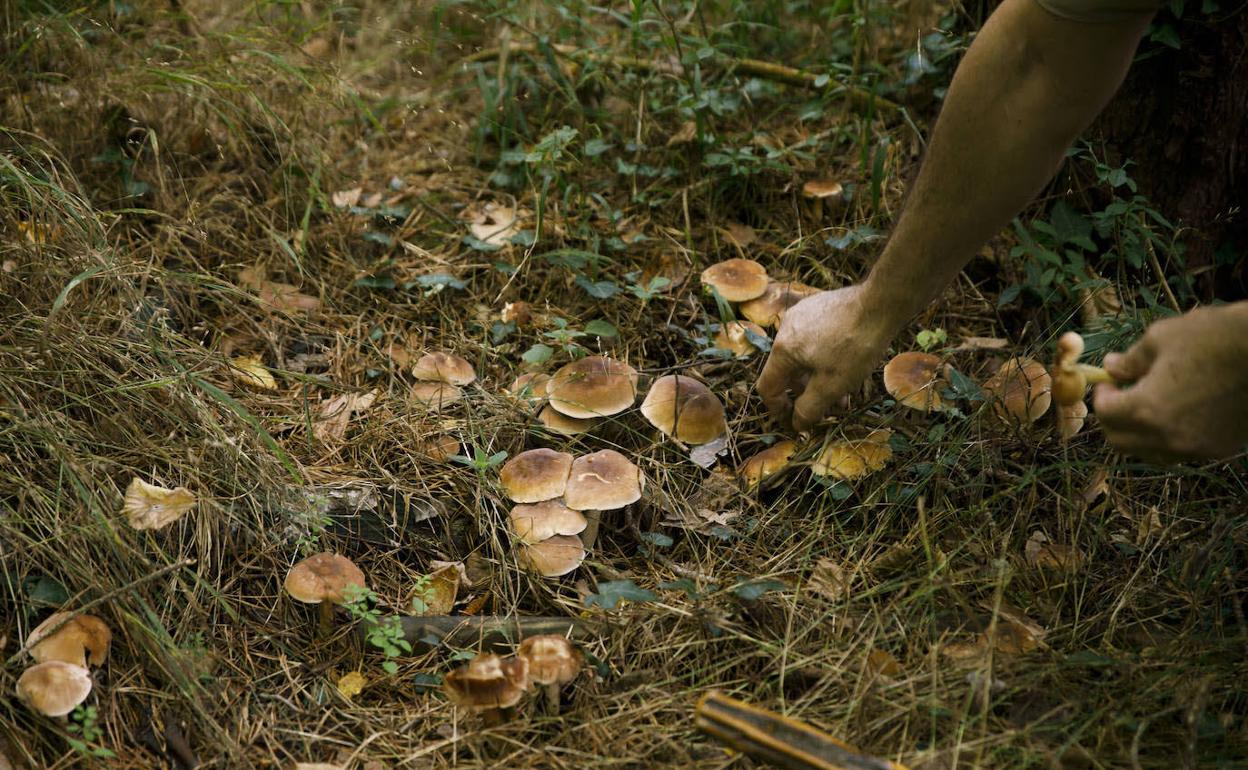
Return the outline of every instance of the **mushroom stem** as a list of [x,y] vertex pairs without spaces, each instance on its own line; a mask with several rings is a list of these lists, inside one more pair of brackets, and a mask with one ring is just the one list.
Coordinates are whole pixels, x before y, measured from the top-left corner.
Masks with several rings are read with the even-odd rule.
[[318,632],[321,637],[328,637],[332,630],[334,610],[332,601],[324,600],[319,604],[318,617]]
[[594,511],[588,510],[582,512],[586,519],[587,525],[580,535],[585,549],[590,551],[595,544],[599,528],[601,516],[601,511]]
[[492,727],[501,725],[505,722],[504,710],[497,708],[490,708],[481,710],[481,715],[483,723],[486,727]]
[[1074,366],[1083,377],[1088,385],[1093,385],[1103,383],[1114,383],[1117,381],[1102,367],[1080,363]]
[[560,686],[553,682],[548,684],[544,685],[545,694],[549,713],[557,716],[560,712]]

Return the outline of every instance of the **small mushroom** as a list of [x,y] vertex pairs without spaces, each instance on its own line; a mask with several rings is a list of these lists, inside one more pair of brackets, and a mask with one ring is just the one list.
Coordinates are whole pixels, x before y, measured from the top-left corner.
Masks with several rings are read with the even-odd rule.
[[1052,381],[1052,398],[1060,406],[1068,407],[1082,401],[1089,385],[1114,382],[1113,378],[1101,367],[1078,363],[1078,359],[1083,354],[1085,347],[1084,339],[1077,333],[1072,331],[1064,334],[1058,339],[1054,362],[1049,371]]
[[771,282],[761,296],[742,304],[739,309],[746,319],[766,328],[777,328],[786,310],[802,300],[819,292],[818,289],[799,282]]
[[600,422],[602,418],[587,418],[583,419],[570,417],[547,404],[538,412],[538,420],[551,432],[567,437],[571,437],[589,432]]
[[938,356],[923,352],[912,351],[901,353],[890,360],[883,369],[884,388],[900,405],[924,412],[943,411],[949,408],[939,391],[943,370],[943,363]]
[[707,443],[726,433],[727,429],[723,404],[705,384],[691,377],[678,375],[670,375],[659,378],[654,382],[640,408],[644,417],[664,434],[686,443],[695,445]]
[[835,207],[843,204],[845,199],[843,184],[834,180],[823,179],[807,181],[802,188],[802,197],[811,202],[812,213],[815,220],[822,220],[825,203],[830,207]]
[[16,689],[17,695],[33,709],[49,717],[63,717],[87,699],[93,685],[89,671],[85,667],[58,660],[50,660],[28,667],[19,678]]
[[993,408],[998,417],[1007,422],[1025,425],[1033,423],[1047,412],[1051,403],[1051,378],[1043,365],[1031,358],[1014,358],[1005,362],[998,371],[984,383],[984,388],[994,396]]
[[351,589],[367,589],[367,583],[361,570],[347,557],[328,552],[322,552],[309,557],[296,564],[289,570],[285,580],[285,588],[288,594],[297,601],[310,604],[319,604],[319,629],[322,634],[327,634],[332,626],[334,604],[343,604],[348,600]]
[[466,664],[449,672],[444,679],[443,691],[454,704],[482,714],[483,719],[489,724],[497,724],[503,721],[505,710],[510,709],[519,702],[530,685],[528,660],[520,657],[503,658],[494,654],[481,654]]
[[420,380],[414,383],[410,391],[411,398],[419,402],[431,411],[436,412],[461,400],[464,392],[456,385],[440,382]]
[[476,372],[468,361],[457,355],[444,352],[433,352],[424,354],[414,365],[412,371],[413,376],[419,380],[445,383],[457,386],[465,386],[471,384],[476,378]]
[[578,535],[557,535],[539,542],[530,544],[521,543],[517,551],[518,558],[535,572],[544,577],[558,577],[574,571],[583,561],[586,555],[585,545]]
[[550,708],[557,714],[559,709],[559,693],[560,687],[573,681],[579,674],[584,664],[584,655],[566,638],[557,634],[549,634],[530,637],[521,642],[517,654],[528,662],[529,678],[532,683],[543,686]]
[[812,473],[818,476],[829,477],[840,480],[852,480],[864,477],[883,468],[892,457],[892,450],[889,442],[891,431],[884,429],[872,431],[866,438],[830,442],[813,461],[811,467]]
[[196,504],[196,497],[185,487],[170,489],[147,483],[135,476],[127,488],[122,509],[132,527],[139,530],[162,528],[178,520]]
[[765,268],[753,259],[734,258],[711,265],[701,273],[701,280],[703,284],[711,287],[729,302],[742,302],[755,299],[763,294],[768,286],[768,278]]
[[579,419],[613,415],[631,407],[635,401],[638,376],[633,367],[605,356],[590,356],[568,364],[558,370],[547,384],[547,393],[550,399],[550,406],[567,416]]
[[744,462],[738,469],[737,473],[745,481],[747,488],[752,489],[785,467],[796,450],[796,444],[790,440],[783,440],[756,454]]
[[30,633],[26,641],[32,658],[37,662],[59,661],[85,667],[89,664],[99,666],[107,660],[112,634],[106,623],[94,615],[79,615],[73,618],[69,612],[57,612],[47,618]]
[[584,515],[567,507],[561,500],[548,500],[534,504],[522,504],[514,507],[509,516],[512,532],[522,542],[530,545],[547,540],[557,535],[578,535],[586,529],[588,522]]
[[1089,411],[1085,402],[1081,399],[1068,406],[1057,402],[1055,408],[1057,419],[1057,424],[1059,436],[1062,442],[1068,441],[1083,428]]
[[600,511],[618,509],[640,500],[644,480],[638,468],[619,452],[609,449],[576,458],[573,464],[564,497],[569,508],[584,512],[589,523],[582,537],[585,547],[592,548],[595,542],[600,521]]
[[750,321],[733,321],[722,325],[712,340],[716,348],[732,352],[735,356],[742,357],[748,356],[758,351],[758,347],[751,341],[748,332],[763,338],[767,338],[766,331],[759,325]]
[[572,455],[546,448],[538,448],[523,452],[508,460],[500,471],[500,482],[511,501],[519,503],[534,503],[561,497],[564,493],[573,461]]

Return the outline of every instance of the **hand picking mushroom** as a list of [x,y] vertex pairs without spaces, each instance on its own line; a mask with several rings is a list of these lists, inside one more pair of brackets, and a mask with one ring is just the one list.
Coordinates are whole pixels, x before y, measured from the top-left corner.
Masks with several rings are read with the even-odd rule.
[[1072,331],[1064,334],[1058,339],[1054,362],[1050,369],[1053,399],[1059,406],[1071,406],[1083,399],[1089,386],[1101,383],[1115,383],[1114,379],[1101,367],[1078,363],[1078,358],[1083,354],[1085,346],[1084,339],[1077,333]]

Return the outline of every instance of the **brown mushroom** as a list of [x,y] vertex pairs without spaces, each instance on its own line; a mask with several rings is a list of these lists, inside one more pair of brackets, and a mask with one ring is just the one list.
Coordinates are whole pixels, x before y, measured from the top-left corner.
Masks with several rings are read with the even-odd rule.
[[906,407],[924,412],[943,411],[949,408],[939,392],[944,366],[939,356],[923,352],[912,351],[901,353],[890,360],[883,369],[883,379],[886,391],[900,404]]
[[539,372],[528,372],[518,376],[507,389],[508,393],[513,396],[533,403],[543,401],[546,397],[546,387],[550,379],[549,375]]
[[742,304],[739,309],[746,319],[766,328],[774,328],[778,326],[785,312],[803,299],[818,293],[818,289],[799,282],[771,282],[761,296]]
[[864,439],[851,439],[828,443],[812,463],[811,470],[815,475],[834,478],[840,480],[852,480],[864,477],[883,468],[892,457],[892,451],[889,441],[892,432],[888,430],[874,430]]
[[716,348],[732,352],[735,356],[742,357],[748,356],[758,351],[758,347],[751,341],[748,332],[765,339],[767,335],[765,330],[757,324],[750,321],[733,321],[722,325],[713,338],[713,343]]
[[85,667],[89,664],[99,666],[107,660],[111,639],[111,631],[103,620],[93,615],[72,616],[67,612],[57,612],[47,618],[30,633],[26,641],[31,656],[36,662],[59,661]]
[[565,502],[570,508],[584,512],[589,524],[582,535],[585,548],[592,548],[595,542],[600,521],[600,511],[618,509],[637,501],[640,497],[644,481],[639,469],[619,452],[610,449],[579,457],[574,461],[565,493]]
[[454,704],[481,713],[487,724],[496,724],[502,721],[504,711],[515,706],[529,687],[529,662],[521,657],[503,658],[494,654],[481,654],[466,664],[449,672],[444,679],[443,691]]
[[550,406],[567,416],[579,419],[613,415],[631,407],[635,401],[638,376],[633,367],[605,356],[590,356],[568,364],[558,370],[547,384],[547,393],[550,399]]
[[510,500],[519,503],[531,503],[554,499],[563,496],[573,462],[572,455],[546,448],[538,448],[523,452],[508,460],[500,471],[500,481]]
[[812,213],[815,220],[822,220],[825,203],[830,207],[836,207],[842,205],[845,199],[843,185],[835,180],[821,179],[807,181],[802,188],[802,195],[804,199],[811,201]]
[[85,667],[58,660],[50,660],[28,667],[18,679],[16,690],[18,697],[38,712],[51,717],[63,717],[86,700],[92,688],[93,683],[89,672]]
[[584,531],[588,522],[582,513],[568,508],[561,500],[547,500],[534,504],[523,504],[514,506],[509,516],[512,532],[522,543],[533,544],[552,538],[557,535],[577,535]]
[[549,706],[556,714],[559,709],[559,693],[560,687],[573,681],[579,674],[584,664],[584,655],[566,638],[557,634],[547,634],[527,638],[521,642],[517,655],[527,660],[529,668],[529,678],[532,683],[544,686]]
[[591,418],[581,419],[570,417],[553,408],[548,403],[539,412],[537,418],[547,430],[562,436],[571,437],[588,432],[601,422],[601,418]]
[[705,384],[688,376],[670,375],[659,378],[654,382],[640,408],[644,417],[664,434],[689,444],[705,444],[725,434],[727,430],[723,404]]
[[711,287],[729,302],[742,302],[755,299],[763,294],[768,286],[768,278],[765,268],[753,259],[733,258],[712,265],[701,272],[701,280],[704,285]]
[[476,378],[475,370],[468,361],[457,355],[444,352],[431,352],[424,355],[415,363],[412,370],[413,376],[419,380],[445,383],[457,386],[465,386],[471,384]]
[[1072,331],[1064,334],[1058,339],[1054,363],[1049,371],[1052,381],[1052,398],[1060,406],[1070,407],[1083,400],[1088,386],[1093,384],[1114,382],[1113,378],[1101,367],[1078,363],[1078,359],[1083,354],[1085,347],[1084,339],[1077,333]]
[[1068,406],[1057,402],[1055,408],[1059,436],[1062,442],[1068,441],[1083,428],[1089,411],[1085,402],[1081,399]]
[[1033,423],[1047,412],[1051,403],[1051,378],[1042,364],[1030,358],[1014,358],[1005,362],[997,372],[984,383],[984,388],[994,396],[993,407],[995,414],[1004,421],[1026,425]]
[[334,604],[345,604],[350,598],[353,591],[367,590],[366,580],[361,570],[347,557],[328,552],[321,552],[313,555],[296,564],[289,570],[285,580],[285,588],[288,594],[297,601],[310,604],[319,604],[319,629],[322,634],[328,634],[332,624]]
[[530,544],[521,543],[517,550],[517,557],[531,569],[544,577],[558,577],[574,571],[583,561],[586,555],[585,545],[577,535],[557,535],[539,542]]
[[738,469],[737,473],[745,481],[747,488],[754,488],[786,466],[796,449],[796,444],[790,440],[783,440],[756,454],[744,462]]
[[421,403],[431,411],[436,412],[461,400],[463,396],[463,392],[458,386],[447,383],[421,380],[414,383],[410,391],[411,398]]

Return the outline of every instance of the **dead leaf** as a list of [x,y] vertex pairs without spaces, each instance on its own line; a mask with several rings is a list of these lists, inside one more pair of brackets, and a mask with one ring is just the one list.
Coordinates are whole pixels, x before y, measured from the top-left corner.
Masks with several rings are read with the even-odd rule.
[[1142,546],[1155,535],[1160,535],[1164,530],[1164,526],[1161,520],[1157,507],[1153,506],[1136,519],[1136,546]]
[[457,597],[460,576],[465,573],[463,563],[453,563],[437,569],[419,581],[416,593],[411,602],[413,613],[418,616],[441,615],[449,615]]
[[811,589],[829,599],[835,601],[844,599],[849,596],[853,580],[847,575],[841,564],[830,558],[818,558],[807,583]]
[[726,453],[728,442],[728,434],[724,433],[709,442],[691,448],[689,455],[691,462],[706,470],[715,464],[719,456]]
[[464,615],[479,615],[485,610],[491,598],[491,594],[487,591],[475,597],[464,606],[462,610]]
[[342,696],[349,700],[353,698],[362,692],[367,683],[365,676],[360,671],[352,671],[340,677],[336,684],[337,689]]
[[513,208],[492,202],[488,202],[476,212],[470,214],[469,229],[474,237],[486,244],[505,249],[511,245],[511,239],[520,232],[518,224],[518,212]]
[[963,338],[962,342],[954,349],[955,351],[974,350],[997,350],[1006,348],[1010,342],[1004,338],[971,336]]
[[431,560],[430,565],[431,572],[436,572],[444,568],[455,567],[459,574],[459,584],[466,586],[470,586],[474,583],[469,577],[465,563],[462,561],[453,561]]
[[1082,498],[1085,504],[1089,506],[1099,498],[1109,494],[1108,473],[1107,469],[1103,467],[1097,469],[1089,480],[1082,493]]
[[262,362],[259,356],[250,355],[236,357],[230,360],[230,373],[234,380],[243,386],[259,390],[272,391],[277,389],[278,384],[274,376]]
[[689,263],[679,253],[671,251],[665,251],[643,268],[640,285],[649,288],[655,278],[665,278],[668,282],[659,290],[668,290],[678,286],[686,280],[690,273]]
[[383,200],[383,192],[378,191],[363,197],[361,200],[362,205],[367,208],[376,208],[382,204]]
[[889,677],[896,677],[902,673],[901,663],[889,652],[874,647],[869,653],[867,659],[867,669],[874,674]]
[[357,205],[360,200],[363,190],[361,186],[335,192],[331,195],[331,200],[334,206],[338,208],[348,208]]
[[717,512],[713,510],[704,508],[693,510],[686,507],[682,507],[674,511],[665,511],[660,525],[683,529],[701,534],[708,534],[716,527],[729,527],[734,520],[740,516],[739,512],[727,511]]
[[987,658],[989,650],[986,636],[978,633],[972,642],[953,642],[941,646],[940,651],[941,656],[955,665],[976,665]]
[[1076,546],[1051,542],[1043,532],[1036,531],[1028,539],[1024,547],[1024,555],[1029,566],[1039,569],[1049,569],[1069,571],[1078,569],[1084,563],[1084,555]]
[[139,530],[162,528],[178,520],[197,503],[195,495],[185,487],[170,489],[147,483],[135,476],[127,488],[122,509],[132,527]]
[[318,411],[318,416],[312,427],[314,437],[319,441],[326,444],[339,442],[344,438],[350,421],[354,415],[362,415],[373,403],[378,395],[378,391],[374,390],[367,393],[344,393],[322,402]]
[[666,143],[667,148],[673,147],[679,145],[691,143],[695,139],[697,132],[697,124],[693,120],[684,122],[681,126],[675,133],[670,136]]
[[[1045,633],[1042,627],[1029,618],[1023,611],[1003,601],[995,609],[998,618],[995,645],[997,651],[1008,654],[1021,654],[1032,651],[1042,644]],[[994,609],[991,601],[986,600],[980,604],[990,611]]]
[[723,231],[730,243],[739,248],[743,249],[756,242],[757,238],[756,231],[750,226],[736,222],[731,222],[724,227]]
[[531,309],[529,303],[523,301],[507,302],[503,309],[501,317],[505,323],[514,323],[518,327],[526,326],[531,320],[532,316]]

